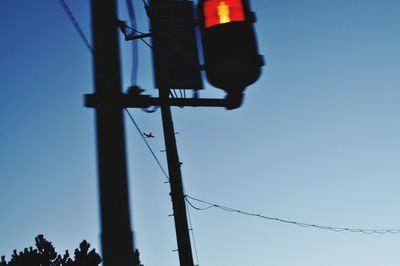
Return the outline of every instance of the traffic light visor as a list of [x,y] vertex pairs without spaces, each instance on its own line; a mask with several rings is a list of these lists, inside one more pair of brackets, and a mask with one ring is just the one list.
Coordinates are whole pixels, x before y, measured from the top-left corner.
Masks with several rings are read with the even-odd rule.
[[217,25],[237,21],[245,21],[245,16],[242,3],[242,0],[204,0],[204,11],[205,29]]

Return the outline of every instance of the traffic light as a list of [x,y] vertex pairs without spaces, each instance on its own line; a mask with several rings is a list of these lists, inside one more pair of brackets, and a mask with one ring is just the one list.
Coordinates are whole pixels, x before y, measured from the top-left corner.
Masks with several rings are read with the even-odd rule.
[[150,23],[152,35],[152,49],[156,87],[159,89],[187,89],[200,90],[203,86],[201,75],[201,68],[199,62],[193,8],[193,1],[169,0],[152,0],[150,3]]
[[198,17],[201,31],[204,61],[207,79],[214,86],[225,90],[230,95],[241,95],[244,89],[258,79],[261,73],[261,68],[263,64],[263,60],[261,54],[259,56],[253,23],[255,22],[255,17],[253,12],[251,12],[248,0],[199,0],[199,15]]

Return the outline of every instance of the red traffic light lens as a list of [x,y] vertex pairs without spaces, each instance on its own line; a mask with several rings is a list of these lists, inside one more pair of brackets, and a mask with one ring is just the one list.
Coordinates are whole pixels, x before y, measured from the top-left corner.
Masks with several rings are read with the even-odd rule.
[[204,13],[205,27],[208,28],[217,25],[231,22],[236,21],[245,21],[245,16],[243,8],[242,1],[240,0],[204,0]]

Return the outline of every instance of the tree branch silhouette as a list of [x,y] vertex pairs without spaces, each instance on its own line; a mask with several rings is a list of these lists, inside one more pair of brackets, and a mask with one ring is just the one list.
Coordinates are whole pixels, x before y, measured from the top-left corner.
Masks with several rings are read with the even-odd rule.
[[100,264],[102,260],[99,254],[94,249],[90,250],[90,244],[86,240],[82,241],[79,248],[75,249],[73,260],[70,256],[67,249],[63,255],[57,253],[52,243],[45,239],[43,235],[38,235],[35,239],[35,244],[36,248],[30,247],[18,252],[14,250],[10,260],[7,263],[5,256],[1,256],[0,266],[96,266]]

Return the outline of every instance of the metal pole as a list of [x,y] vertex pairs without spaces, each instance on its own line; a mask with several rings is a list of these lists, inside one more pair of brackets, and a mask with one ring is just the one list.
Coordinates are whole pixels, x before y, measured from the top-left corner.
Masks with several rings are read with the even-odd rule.
[[159,89],[161,101],[161,108],[162,118],[166,148],[171,190],[171,197],[173,206],[175,225],[178,247],[180,266],[193,266],[193,257],[191,247],[186,210],[185,198],[184,196],[181,172],[180,167],[180,163],[177,150],[175,135],[172,118],[170,106],[168,105],[169,89]]
[[96,125],[97,131],[98,165],[101,223],[101,238],[103,266],[133,266],[133,241],[130,220],[125,143],[122,107],[116,101],[110,100],[120,93],[121,85],[117,23],[117,9],[115,0],[91,0],[92,18],[92,31],[94,50],[94,68],[95,94],[108,100],[99,102],[96,107]]

